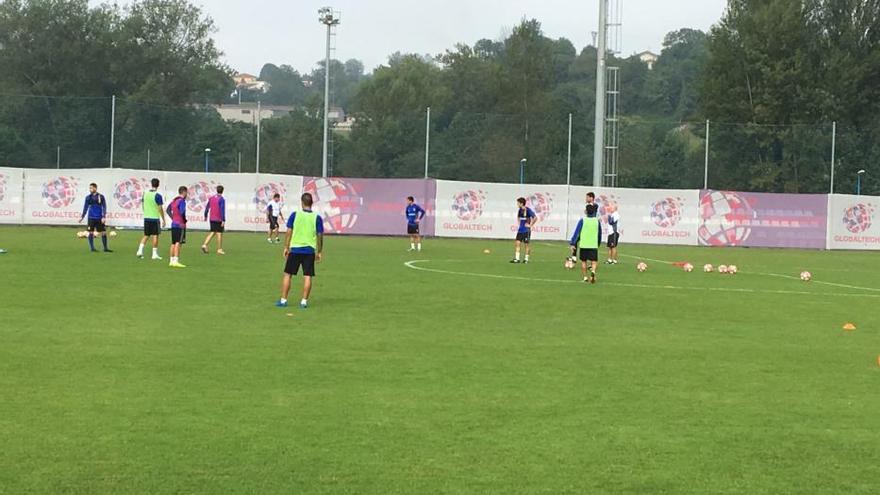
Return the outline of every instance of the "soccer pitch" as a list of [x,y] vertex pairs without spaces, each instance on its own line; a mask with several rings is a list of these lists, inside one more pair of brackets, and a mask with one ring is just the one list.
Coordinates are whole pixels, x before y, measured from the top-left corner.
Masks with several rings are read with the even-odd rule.
[[[512,241],[428,239],[422,253],[406,253],[407,239],[328,236],[309,310],[276,308],[283,250],[258,234],[228,233],[225,258],[198,252],[204,234],[192,232],[180,258],[189,268],[175,271],[167,266],[169,235],[162,235],[162,262],[134,258],[139,232],[123,232],[111,242],[114,254],[91,253],[71,228],[0,228],[0,276],[0,493],[750,493],[876,493],[880,472],[880,332],[880,265],[873,253],[748,249],[710,249],[621,245],[621,265],[600,265],[598,285],[583,284],[578,273],[563,270],[564,244],[536,242],[530,265],[511,265]],[[703,263],[739,265],[736,276],[701,273]],[[691,274],[665,262],[689,261],[698,268]],[[797,279],[803,269],[813,272],[810,284]],[[290,300],[297,301],[301,280],[296,278]],[[644,274],[634,270],[639,259],[650,265]]]

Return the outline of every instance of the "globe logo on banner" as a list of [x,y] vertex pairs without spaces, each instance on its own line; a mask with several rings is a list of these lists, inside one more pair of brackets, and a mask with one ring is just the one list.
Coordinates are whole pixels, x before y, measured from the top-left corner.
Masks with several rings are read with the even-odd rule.
[[553,197],[551,193],[535,193],[527,198],[528,204],[535,213],[539,221],[542,222],[549,217],[552,211]]
[[59,176],[43,184],[41,195],[48,207],[57,209],[68,206],[75,200],[77,191],[77,179],[69,176]]
[[655,203],[651,206],[651,219],[658,227],[668,229],[676,226],[681,219],[684,200],[680,198],[667,197]]
[[3,201],[5,199],[6,191],[8,180],[8,176],[4,174],[0,174],[0,201]]
[[303,192],[312,194],[314,202],[314,210],[323,217],[325,230],[334,233],[343,233],[353,228],[358,220],[363,201],[354,186],[338,178],[316,178],[308,181],[303,187]]
[[254,191],[253,203],[257,206],[258,210],[262,211],[266,210],[268,203],[272,201],[275,194],[279,194],[283,201],[286,194],[286,186],[282,183],[277,183],[271,182],[258,185]]
[[842,219],[844,226],[852,233],[857,234],[865,232],[871,227],[874,210],[873,205],[859,203],[847,208]]
[[210,183],[203,181],[199,181],[188,186],[187,202],[186,206],[187,210],[197,213],[203,211],[210,197],[214,192],[214,182]]
[[736,193],[727,191],[713,191],[700,199],[701,224],[698,230],[699,239],[703,245],[712,246],[738,246],[748,239],[751,233],[751,223],[756,217],[756,213],[748,202]]
[[128,210],[136,209],[141,205],[145,191],[147,190],[147,179],[129,178],[116,183],[114,190],[114,196],[120,208]]
[[485,200],[485,192],[476,190],[468,190],[456,194],[453,198],[451,208],[458,218],[463,221],[472,221],[477,219],[483,214],[483,203]]

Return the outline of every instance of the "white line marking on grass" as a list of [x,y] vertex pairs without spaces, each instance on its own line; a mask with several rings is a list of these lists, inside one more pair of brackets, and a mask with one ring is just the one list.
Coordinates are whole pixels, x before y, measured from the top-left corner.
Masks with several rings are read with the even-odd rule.
[[[601,282],[601,285],[629,288],[660,289],[673,290],[704,291],[757,294],[803,295],[825,297],[829,296],[842,297],[857,297],[880,298],[880,294],[836,293],[822,293],[803,291],[736,288],[714,287],[691,287],[668,285],[660,285],[607,282]],[[442,274],[497,279],[552,283],[575,284],[583,284],[583,281],[557,279],[535,278],[516,276],[444,270],[423,267],[416,264],[429,262],[432,260],[413,260],[403,263],[408,268],[419,271]],[[445,260],[451,262],[459,262],[463,260]]]

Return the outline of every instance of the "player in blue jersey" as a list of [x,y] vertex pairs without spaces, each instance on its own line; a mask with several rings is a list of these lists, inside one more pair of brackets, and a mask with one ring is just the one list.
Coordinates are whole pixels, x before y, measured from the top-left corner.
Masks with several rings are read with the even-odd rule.
[[517,199],[517,219],[518,223],[515,244],[515,257],[509,263],[521,263],[521,247],[524,245],[525,256],[522,262],[528,264],[531,250],[530,244],[531,230],[537,220],[537,218],[533,210],[526,206],[526,199],[521,197]]
[[94,238],[95,232],[99,234],[102,240],[103,248],[103,252],[112,252],[108,246],[108,240],[106,234],[106,219],[107,209],[105,197],[97,191],[97,185],[92,182],[89,186],[90,194],[86,197],[83,208],[82,214],[79,220],[80,223],[88,215],[88,240],[91,252],[96,252],[94,244]]
[[425,217],[426,212],[422,207],[415,203],[413,196],[407,196],[407,204],[405,212],[407,220],[407,232],[410,238],[411,244],[409,251],[421,251],[420,221]]

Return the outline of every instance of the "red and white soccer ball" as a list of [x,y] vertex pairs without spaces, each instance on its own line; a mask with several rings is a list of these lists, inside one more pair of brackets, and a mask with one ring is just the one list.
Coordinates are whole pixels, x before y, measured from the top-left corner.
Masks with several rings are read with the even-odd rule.
[[694,270],[694,266],[690,263],[685,263],[682,268],[683,268],[684,271],[689,273],[693,271]]
[[714,270],[714,266],[711,264],[705,264],[703,268],[703,271],[706,273],[712,273]]
[[734,275],[737,274],[738,270],[738,267],[735,265],[729,265],[728,268],[728,274]]
[[718,268],[718,272],[721,274],[726,274],[728,273],[728,269],[727,265],[719,265]]
[[809,282],[812,278],[811,272],[807,271],[802,271],[800,274],[800,279],[805,282]]
[[648,265],[646,263],[642,262],[639,262],[636,268],[640,272],[644,272],[648,269]]
[[575,260],[571,257],[567,258],[566,258],[564,263],[564,267],[566,270],[570,270],[574,269],[576,265]]

